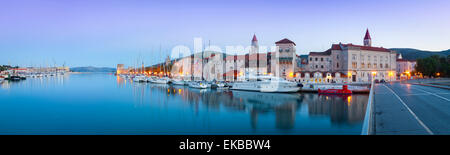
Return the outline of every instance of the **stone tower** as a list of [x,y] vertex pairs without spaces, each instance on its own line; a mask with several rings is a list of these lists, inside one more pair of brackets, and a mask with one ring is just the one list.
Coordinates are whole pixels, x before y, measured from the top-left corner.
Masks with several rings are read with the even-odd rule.
[[254,34],[253,38],[251,42],[251,46],[252,48],[250,52],[252,52],[249,54],[252,54],[257,53],[259,49],[257,48],[259,48],[258,43],[258,41],[255,34]]

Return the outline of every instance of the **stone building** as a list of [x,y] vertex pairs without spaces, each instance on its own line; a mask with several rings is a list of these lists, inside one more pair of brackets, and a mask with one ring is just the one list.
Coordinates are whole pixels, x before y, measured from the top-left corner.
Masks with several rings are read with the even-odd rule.
[[299,72],[300,76],[297,80],[308,82],[316,82],[320,83],[337,82],[337,83],[344,82],[363,83],[367,83],[374,79],[390,81],[396,79],[396,52],[382,47],[373,47],[369,31],[367,30],[363,41],[365,45],[343,44],[341,43],[332,45],[331,48],[323,52],[312,52],[309,54],[308,71]]

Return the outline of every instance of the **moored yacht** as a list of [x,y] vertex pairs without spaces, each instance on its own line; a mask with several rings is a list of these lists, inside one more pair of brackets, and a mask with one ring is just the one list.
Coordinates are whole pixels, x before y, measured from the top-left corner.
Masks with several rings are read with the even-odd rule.
[[146,80],[147,80],[145,76],[141,75],[138,75],[134,77],[133,80],[135,82],[146,82]]
[[159,84],[168,84],[170,80],[168,77],[162,77],[160,78],[156,78],[155,80],[151,81],[151,82]]
[[223,89],[228,88],[228,86],[227,88],[225,83],[218,82],[214,82],[211,84],[211,88],[218,89]]
[[286,93],[290,93],[299,91],[300,88],[298,87],[297,83],[288,81],[279,77],[269,76],[258,76],[253,79],[257,79],[255,81],[251,81],[239,82],[234,83],[231,88],[233,90],[258,91],[256,92],[271,92]]
[[189,83],[189,87],[193,88],[204,89],[208,88],[208,84],[207,84],[203,82],[197,82],[193,81]]
[[183,80],[178,79],[175,79],[171,80],[172,84],[177,85],[185,85],[185,81]]

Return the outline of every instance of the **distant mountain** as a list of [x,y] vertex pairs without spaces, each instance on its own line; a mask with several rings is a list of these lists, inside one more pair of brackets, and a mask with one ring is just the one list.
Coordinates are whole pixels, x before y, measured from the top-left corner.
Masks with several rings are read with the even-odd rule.
[[91,66],[87,67],[74,67],[69,69],[73,72],[115,72],[116,70],[115,68],[103,67],[94,67]]
[[450,48],[449,50],[441,51],[427,51],[415,49],[409,48],[393,48],[390,50],[398,51],[396,52],[401,54],[403,59],[410,60],[415,60],[419,58],[423,58],[428,57],[433,55],[437,55],[441,56],[446,57],[449,55],[450,55]]

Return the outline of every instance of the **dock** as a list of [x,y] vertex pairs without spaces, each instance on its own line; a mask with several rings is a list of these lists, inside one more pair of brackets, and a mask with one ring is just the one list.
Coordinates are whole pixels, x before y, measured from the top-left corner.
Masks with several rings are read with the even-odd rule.
[[370,115],[372,115],[372,123],[368,124],[371,131],[368,131],[368,134],[377,135],[429,135],[450,134],[450,90],[443,87],[433,87],[440,81],[434,81],[433,84],[427,84],[426,82],[418,83],[418,81],[409,81],[405,82],[396,82],[381,84],[375,84],[373,90],[373,104]]

